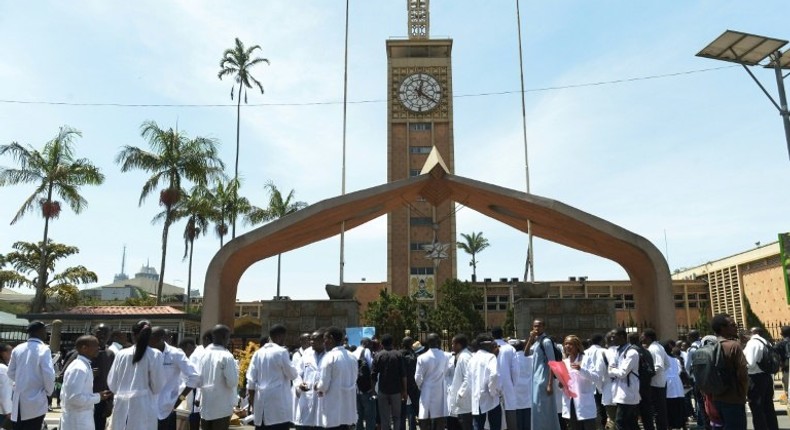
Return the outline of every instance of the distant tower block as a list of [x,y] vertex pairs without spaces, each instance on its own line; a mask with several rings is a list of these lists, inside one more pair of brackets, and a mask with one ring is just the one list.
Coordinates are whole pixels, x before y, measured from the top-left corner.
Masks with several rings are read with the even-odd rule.
[[408,0],[408,19],[409,39],[428,39],[430,34],[429,29],[429,0]]

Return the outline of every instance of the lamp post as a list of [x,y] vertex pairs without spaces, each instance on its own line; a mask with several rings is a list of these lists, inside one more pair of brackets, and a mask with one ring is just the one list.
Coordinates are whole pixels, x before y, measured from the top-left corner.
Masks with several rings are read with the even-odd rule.
[[[786,45],[789,41],[735,31],[727,30],[696,55],[701,57],[737,63],[743,67],[777,109],[783,120],[788,156],[790,156],[790,118],[784,84],[783,69],[790,69],[790,51],[781,52],[780,49]],[[779,103],[777,103],[767,90],[747,66],[755,66],[768,59],[768,63],[762,66],[774,69],[779,95]]]

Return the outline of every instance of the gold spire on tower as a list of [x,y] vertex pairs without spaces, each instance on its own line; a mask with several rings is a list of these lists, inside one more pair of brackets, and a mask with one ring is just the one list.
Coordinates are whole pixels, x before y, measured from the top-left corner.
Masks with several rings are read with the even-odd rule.
[[429,39],[429,0],[407,0],[408,14],[408,19],[409,39]]

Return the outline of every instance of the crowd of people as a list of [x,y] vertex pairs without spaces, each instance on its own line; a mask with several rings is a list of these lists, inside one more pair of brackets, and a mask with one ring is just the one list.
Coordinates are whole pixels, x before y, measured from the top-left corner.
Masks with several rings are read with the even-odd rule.
[[584,340],[572,334],[556,340],[547,334],[544,321],[536,318],[527,339],[506,339],[500,327],[471,338],[462,333],[444,341],[436,333],[427,334],[423,344],[405,336],[398,347],[391,333],[361,341],[360,347],[349,346],[343,330],[333,326],[300,335],[300,347],[291,353],[285,346],[286,328],[278,324],[271,329],[249,361],[240,390],[239,363],[229,350],[231,329],[221,324],[203,334],[200,345],[188,338],[173,346],[168,331],[142,320],[131,328],[131,342],[102,323],[91,334],[78,337],[73,350],[61,355],[57,371],[47,341],[47,325],[37,321],[28,325],[28,341],[13,347],[0,343],[0,424],[5,428],[40,430],[56,387],[60,387],[61,430],[177,430],[176,408],[186,409],[190,429],[229,429],[232,415],[247,416],[245,421],[261,430],[314,429],[408,430],[450,430],[655,429],[702,428],[746,429],[746,406],[748,401],[755,429],[779,429],[773,403],[773,370],[765,368],[768,357],[780,360],[786,392],[790,327],[782,327],[782,340],[773,345],[759,327],[742,334],[730,316],[721,314],[711,320],[712,336],[692,331],[683,339],[661,341],[651,328],[638,333],[619,328]]

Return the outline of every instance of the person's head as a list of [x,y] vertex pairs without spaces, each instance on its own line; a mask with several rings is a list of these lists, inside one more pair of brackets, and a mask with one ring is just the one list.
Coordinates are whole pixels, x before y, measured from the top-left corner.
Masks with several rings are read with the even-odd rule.
[[213,343],[212,333],[212,329],[209,329],[204,332],[201,337],[201,344],[204,348],[207,347]]
[[212,343],[215,346],[220,346],[224,348],[228,345],[230,335],[231,331],[229,327],[225,325],[221,324],[216,324],[211,331]]
[[532,328],[535,333],[539,336],[545,333],[545,322],[541,319],[535,319],[532,324]]
[[407,350],[411,350],[414,343],[414,341],[411,337],[407,336],[402,339],[401,348]]
[[36,338],[42,340],[46,340],[47,336],[47,330],[46,326],[43,322],[39,321],[32,321],[28,326],[27,331],[29,338]]
[[167,334],[166,330],[162,327],[156,326],[152,328],[151,336],[149,342],[149,346],[156,349],[160,351],[165,351],[165,341]]
[[89,335],[83,335],[76,340],[75,344],[75,348],[79,354],[91,360],[95,358],[98,354],[100,346],[99,341],[95,336]]
[[381,343],[382,347],[386,350],[390,350],[393,348],[394,340],[393,336],[389,334],[384,334],[381,338]]
[[440,348],[441,346],[441,339],[437,333],[429,333],[426,338],[426,344],[428,348]]
[[12,348],[9,344],[5,343],[0,343],[0,360],[2,360],[2,363],[8,365],[10,361],[11,354]]
[[299,338],[300,346],[303,349],[307,349],[311,344],[311,334],[306,332],[301,334]]
[[477,344],[478,351],[481,350],[496,354],[498,347],[497,343],[494,341],[493,337],[485,333],[482,333],[477,336],[475,340],[476,346]]
[[133,359],[133,364],[135,364],[141,360],[145,354],[149,344],[152,332],[152,328],[149,321],[145,320],[141,320],[132,327],[132,335],[135,342],[135,349]]
[[604,335],[600,334],[601,333],[597,333],[590,337],[590,344],[593,345],[603,346],[604,342]]
[[646,347],[650,344],[648,343],[644,343],[648,340],[642,336],[638,335],[640,334],[635,332],[633,333],[629,333],[627,336],[627,340],[629,344]]
[[767,333],[763,328],[759,327],[753,327],[749,330],[752,335],[756,335],[764,339],[768,339],[769,337]]
[[657,335],[654,329],[650,328],[648,328],[643,331],[643,336],[648,344],[652,344],[652,343],[657,341]]
[[687,351],[689,347],[689,343],[685,341],[681,341],[679,347],[680,350],[683,351]]
[[276,324],[271,327],[269,331],[269,335],[270,341],[277,344],[282,346],[285,342],[287,330],[285,326],[281,324]]
[[344,341],[344,334],[343,330],[334,326],[332,326],[327,328],[324,334],[324,346],[326,350],[331,350],[338,346],[342,346]]
[[668,355],[672,355],[672,352],[675,348],[675,343],[671,341],[666,341],[661,345],[667,354]]
[[119,330],[115,330],[111,332],[110,337],[110,341],[113,342],[117,343],[121,345],[124,347],[128,346],[129,343],[127,334],[124,332]]
[[459,333],[454,336],[451,343],[452,351],[456,353],[460,353],[460,352],[468,347],[468,339],[466,335]]
[[111,331],[109,326],[103,323],[99,323],[94,329],[93,334],[97,339],[102,350],[107,343],[108,343],[110,336]]
[[515,340],[515,342],[514,343],[511,339],[511,342],[513,342],[512,345],[516,351],[517,352],[523,352],[525,348],[526,345],[524,341],[520,340]]
[[366,348],[370,348],[371,346],[371,339],[367,337],[362,337],[360,340],[360,347]]
[[688,341],[690,342],[694,342],[700,339],[700,333],[697,329],[693,329],[688,332],[687,337]]
[[563,348],[565,356],[569,357],[574,358],[583,352],[583,348],[581,339],[575,335],[566,336],[563,342]]
[[611,339],[613,344],[613,345],[620,346],[624,345],[628,343],[628,339],[627,334],[625,329],[621,327],[613,330],[613,335]]
[[179,342],[178,347],[184,352],[187,357],[190,357],[196,348],[196,344],[194,340],[190,338],[185,338]]
[[614,340],[614,338],[616,334],[616,330],[610,330],[606,335],[606,340],[607,346],[611,346],[615,345]]
[[494,339],[502,339],[503,337],[503,330],[500,326],[496,326],[491,329],[491,334]]
[[313,351],[317,353],[321,353],[325,351],[324,338],[324,331],[319,329],[313,332],[310,336],[310,346],[312,347]]
[[727,338],[738,338],[738,329],[737,325],[730,315],[726,314],[717,314],[712,318],[711,323],[711,327],[715,334]]

